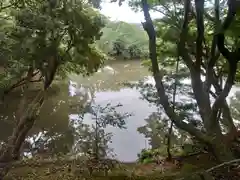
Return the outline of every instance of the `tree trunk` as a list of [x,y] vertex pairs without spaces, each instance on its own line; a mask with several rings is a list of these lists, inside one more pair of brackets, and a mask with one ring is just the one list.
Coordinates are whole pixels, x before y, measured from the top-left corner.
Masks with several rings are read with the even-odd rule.
[[34,104],[30,104],[26,113],[27,114],[23,114],[17,126],[14,130],[11,137],[8,142],[7,146],[3,153],[0,157],[0,167],[0,180],[6,175],[11,165],[11,164],[14,160],[18,160],[20,155],[20,149],[29,131],[33,126],[35,121],[39,115],[39,111],[43,103],[43,96],[41,91],[37,97],[34,102]]
[[39,114],[39,111],[43,103],[44,95],[45,92],[41,90],[40,91],[35,98],[29,105],[27,101],[29,90],[29,84],[32,77],[33,70],[31,67],[28,72],[27,79],[27,81],[24,87],[24,91],[23,96],[19,104],[17,115],[17,120],[16,124],[17,124],[13,131],[12,135],[9,139],[6,146],[3,150],[3,152],[0,157],[0,180],[4,179],[3,178],[8,172],[11,166],[11,164],[14,160],[18,160],[20,155],[20,149],[25,139],[27,134],[32,127]]
[[217,161],[222,163],[223,162],[229,161],[235,159],[233,152],[231,151],[231,147],[226,143],[222,141],[222,138],[215,138],[212,142],[211,146],[210,144],[210,149],[217,160]]

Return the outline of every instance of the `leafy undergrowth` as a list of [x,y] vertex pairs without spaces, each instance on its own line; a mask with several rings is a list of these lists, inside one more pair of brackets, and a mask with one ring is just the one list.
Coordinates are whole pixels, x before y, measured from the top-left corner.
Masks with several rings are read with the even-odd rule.
[[80,161],[76,162],[64,161],[65,160],[41,163],[40,161],[25,161],[24,163],[20,163],[15,167],[13,167],[5,179],[8,180],[22,179],[27,180],[34,180],[32,179],[41,180],[74,180],[81,179],[106,180],[110,179],[115,180],[134,179],[139,180],[151,179],[162,180],[173,180],[178,179],[184,177],[189,180],[197,180],[197,177],[192,176],[193,172],[196,172],[205,168],[209,168],[211,165],[211,163],[207,163],[204,158],[204,165],[200,160],[192,158],[193,161],[184,163],[182,167],[178,167],[171,163],[162,165],[157,165],[153,163],[146,164],[128,163],[121,163],[118,167],[113,169],[106,175],[102,172],[95,172],[91,175],[89,175],[89,172]]

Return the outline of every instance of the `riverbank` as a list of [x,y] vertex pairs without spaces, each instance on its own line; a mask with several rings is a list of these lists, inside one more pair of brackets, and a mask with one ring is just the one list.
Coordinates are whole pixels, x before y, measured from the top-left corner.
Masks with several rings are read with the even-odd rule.
[[173,169],[169,171],[164,171],[163,173],[163,168],[159,166],[159,167],[155,166],[152,164],[142,165],[144,164],[130,163],[120,163],[120,167],[113,169],[107,176],[102,172],[95,172],[90,176],[87,171],[81,171],[78,167],[77,169],[77,165],[69,162],[62,162],[62,164],[50,163],[48,164],[44,163],[44,165],[37,161],[34,165],[25,163],[22,166],[14,167],[7,176],[6,179],[9,180],[21,179],[28,180],[36,179],[37,180],[47,180],[52,179],[50,180],[67,179],[71,180],[80,179],[106,180],[109,179],[116,180],[131,179],[140,180],[151,179],[168,180],[183,177],[183,173],[181,171],[177,171]]
[[[39,180],[83,180],[87,179],[92,180],[212,180],[216,179],[229,180],[239,180],[239,170],[234,168],[232,172],[228,171],[230,166],[233,162],[227,162],[220,164],[219,165],[210,153],[195,153],[194,154],[188,155],[174,156],[171,162],[164,159],[159,163],[149,163],[129,162],[125,163],[112,159],[102,159],[96,163],[96,161],[85,156],[80,156],[76,158],[75,156],[57,156],[54,158],[40,156],[30,159],[13,163],[9,172],[5,179],[8,180],[14,180],[18,179],[30,180],[34,179]],[[177,162],[174,160],[181,161],[181,163],[175,163]],[[239,161],[235,160],[234,163]]]
[[14,163],[11,170],[5,179],[10,180],[20,179],[29,180],[35,179],[38,180],[60,180],[64,179],[75,180],[77,179],[106,180],[110,179],[115,180],[147,180],[151,179],[162,180],[173,180],[185,178],[181,180],[196,180],[196,173],[209,168],[214,165],[212,162],[208,161],[206,163],[206,159],[202,158],[200,160],[196,159],[191,159],[185,160],[183,166],[177,166],[173,163],[166,161],[160,164],[152,163],[142,164],[134,162],[128,163],[119,162],[115,167],[109,170],[107,176],[103,170],[95,170],[90,176],[88,169],[89,163],[85,164],[86,161],[82,159],[66,159],[65,158],[52,160],[50,159],[38,160],[40,159],[32,159],[25,161],[21,161]]

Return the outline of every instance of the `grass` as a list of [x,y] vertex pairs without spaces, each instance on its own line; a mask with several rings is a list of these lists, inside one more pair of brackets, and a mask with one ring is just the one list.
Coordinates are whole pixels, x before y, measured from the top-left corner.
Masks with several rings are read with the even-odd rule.
[[[69,162],[57,163],[56,162],[50,163],[40,164],[42,163],[26,163],[17,166],[11,169],[11,170],[5,179],[8,180],[16,180],[16,179],[20,180],[24,179],[25,180],[34,180],[32,179],[41,180],[75,180],[79,179],[104,180],[145,180],[149,179],[160,180],[174,180],[189,175],[193,172],[199,170],[199,168],[191,164],[186,164],[180,169],[175,168],[162,172],[161,168],[153,168],[153,164],[148,164],[142,165],[144,164],[128,163],[121,163],[119,167],[114,169],[105,177],[103,172],[95,172],[90,176],[86,168],[81,164],[74,164]],[[187,178],[190,180],[192,178]]]
[[15,163],[15,165],[10,171],[5,179],[8,180],[14,180],[18,179],[31,180],[35,179],[38,180],[80,180],[84,179],[99,180],[137,180],[146,180],[150,179],[159,180],[173,180],[185,177],[189,180],[195,180],[199,179],[191,175],[195,172],[198,172],[204,169],[207,169],[215,165],[208,155],[204,155],[200,157],[192,157],[185,159],[182,167],[180,168],[170,164],[158,165],[151,163],[146,164],[130,163],[120,163],[119,166],[113,169],[105,177],[103,171],[95,172],[90,176],[86,165],[83,160],[68,160],[64,159],[48,160],[42,160],[36,159],[34,160],[22,161]]

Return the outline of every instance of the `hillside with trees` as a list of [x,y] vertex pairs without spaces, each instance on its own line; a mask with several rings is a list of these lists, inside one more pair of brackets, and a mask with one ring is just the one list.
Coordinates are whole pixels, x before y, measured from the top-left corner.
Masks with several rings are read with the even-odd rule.
[[99,49],[101,49],[107,54],[113,57],[116,57],[120,59],[139,59],[145,57],[147,57],[148,49],[148,42],[147,35],[143,29],[142,29],[140,24],[132,24],[124,22],[119,21],[121,22],[115,21],[117,22],[107,20],[107,22],[105,26],[102,30],[102,35],[99,41],[97,41],[97,46],[98,44]]

